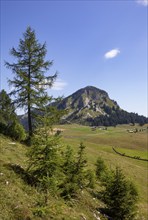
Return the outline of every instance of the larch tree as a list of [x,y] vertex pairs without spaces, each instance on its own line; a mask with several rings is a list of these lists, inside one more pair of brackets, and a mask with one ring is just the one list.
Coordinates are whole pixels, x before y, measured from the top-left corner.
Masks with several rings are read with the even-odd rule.
[[44,103],[47,103],[48,96],[46,91],[47,87],[52,87],[53,83],[57,76],[57,73],[51,76],[46,76],[45,74],[49,69],[53,63],[52,61],[45,61],[45,57],[47,53],[46,47],[46,43],[40,44],[36,38],[35,31],[31,27],[27,27],[26,31],[23,35],[23,39],[20,39],[19,44],[17,50],[13,47],[10,51],[10,53],[17,61],[14,63],[5,62],[6,67],[11,69],[15,76],[14,76],[13,80],[9,80],[9,84],[12,85],[12,90],[11,95],[13,95],[15,100],[14,101],[17,105],[17,107],[26,109],[28,116],[28,122],[29,138],[31,138],[33,131],[33,113],[35,109],[39,109],[39,107],[44,105]]

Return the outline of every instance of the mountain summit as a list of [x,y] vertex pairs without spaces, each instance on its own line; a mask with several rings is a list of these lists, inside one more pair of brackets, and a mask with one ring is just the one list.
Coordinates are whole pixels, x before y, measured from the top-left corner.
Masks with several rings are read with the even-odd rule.
[[[121,109],[117,103],[117,102],[109,98],[109,94],[105,91],[92,86],[88,86],[80,89],[71,95],[67,97],[62,100],[52,103],[51,105],[57,107],[57,109],[62,110],[66,110],[67,113],[62,117],[61,123],[75,123],[96,126],[101,126],[99,125],[108,126],[114,126],[118,124],[138,123],[142,125],[146,123],[148,123],[148,118],[139,115],[134,113],[129,113],[126,111]],[[27,119],[27,115],[25,114],[26,115],[19,116],[20,121],[26,129],[28,128]]]
[[107,92],[105,91],[92,86],[87,86],[87,87],[80,89],[71,95],[63,99],[62,101],[55,103],[58,109],[66,109],[68,112],[68,114],[64,116],[64,120],[72,122],[79,122],[83,123],[89,118],[93,119],[94,118],[103,115],[107,115],[110,113],[111,109],[119,109],[118,105],[115,101],[110,99]]

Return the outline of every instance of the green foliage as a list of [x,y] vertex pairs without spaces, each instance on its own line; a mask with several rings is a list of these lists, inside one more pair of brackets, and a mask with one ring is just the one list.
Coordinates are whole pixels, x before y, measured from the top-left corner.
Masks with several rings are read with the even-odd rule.
[[20,140],[25,140],[26,136],[26,135],[25,131],[23,127],[18,121],[17,116],[15,112],[15,109],[14,104],[13,104],[11,99],[7,93],[3,90],[0,93],[0,128],[0,133],[2,133],[9,136],[15,140],[22,141]]
[[14,121],[9,128],[8,131],[9,136],[15,140],[22,141],[26,139],[26,134],[24,129],[23,126],[16,121]]
[[114,220],[126,220],[124,219],[130,220],[134,219],[134,218],[136,214],[136,206],[138,199],[138,195],[137,190],[132,182],[126,179],[121,169],[117,167],[116,169],[108,179],[108,181],[102,183],[105,188],[101,193],[101,197],[103,202],[105,203],[107,207],[108,213]]
[[54,76],[45,76],[45,72],[52,66],[52,61],[44,61],[47,52],[45,42],[43,45],[39,43],[36,37],[35,31],[28,27],[23,35],[23,39],[20,39],[18,48],[16,49],[13,47],[10,52],[12,56],[16,59],[16,63],[11,64],[8,62],[5,63],[6,67],[12,70],[15,75],[13,80],[9,80],[10,85],[13,85],[13,89],[10,95],[15,95],[15,102],[18,107],[22,107],[26,109],[28,114],[28,120],[29,136],[32,136],[33,132],[33,113],[35,109],[42,105],[46,103],[48,97],[47,96],[46,88],[52,86],[53,82],[56,78],[57,74],[52,75]]
[[133,125],[134,126],[136,122],[137,123],[144,125],[144,124],[148,123],[148,118],[141,116],[136,113],[129,113],[125,111],[118,108],[111,107],[113,108],[108,107],[106,108],[105,106],[105,110],[108,115],[101,115],[94,118],[88,118],[87,121],[93,126],[101,126],[99,125],[108,126],[116,126],[118,124],[128,124],[132,123]]
[[101,175],[103,175],[107,168],[104,161],[101,157],[98,157],[98,158],[95,165],[96,165],[96,174],[97,178],[101,178]]
[[48,212],[48,208],[45,206],[39,206],[41,207],[37,207],[33,209],[33,212],[34,216],[41,217],[41,218],[45,218]]
[[95,177],[94,170],[89,170],[91,169],[87,170],[86,178],[88,181],[87,187],[91,188],[92,189],[96,188],[95,187],[96,178]]
[[15,109],[14,105],[11,100],[11,99],[8,94],[7,94],[5,90],[1,90],[0,95],[0,120],[1,124],[6,125],[6,126],[12,123],[13,120],[16,119]]
[[63,110],[58,110],[56,107],[48,105],[47,104],[48,104],[54,99],[49,97],[48,97],[46,101],[46,104],[47,105],[42,106],[40,104],[39,112],[35,113],[34,112],[36,120],[35,123],[36,125],[34,126],[38,129],[39,128],[41,128],[45,130],[45,132],[49,132],[49,130],[50,128],[52,132],[53,125],[58,124],[58,123],[63,115],[65,114],[65,111]]
[[79,188],[84,188],[85,186],[85,177],[86,171],[85,173],[85,168],[87,165],[87,161],[85,157],[85,151],[84,153],[85,147],[84,145],[81,141],[79,148],[77,158],[75,165],[75,168],[74,173],[76,177],[77,185],[78,183]]
[[94,178],[93,173],[89,170],[86,169],[87,163],[86,159],[85,158],[85,152],[84,154],[85,146],[82,144],[84,143],[80,143],[79,149],[77,155],[75,156],[72,149],[68,146],[64,154],[64,162],[62,167],[64,172],[64,177],[62,185],[61,184],[62,191],[61,195],[65,198],[67,199],[68,198],[69,199],[76,196],[78,192],[87,187],[89,187],[93,188],[94,186]]
[[32,146],[30,150],[28,155],[29,157],[29,163],[28,172],[35,177],[38,187],[42,189],[43,191],[47,193],[47,190],[53,193],[57,190],[58,181],[57,180],[57,176],[59,179],[60,173],[58,169],[59,159],[58,149],[59,145],[59,137],[55,136],[55,135],[47,137],[43,132],[44,131],[40,131],[40,133],[34,135],[32,139]]
[[60,135],[56,133],[53,133],[53,128],[52,128],[55,123],[58,122],[61,116],[62,112],[57,110],[56,108],[47,106],[41,106],[40,104],[40,109],[42,110],[38,116],[36,122],[38,126],[31,140],[32,145],[28,154],[29,160],[29,165],[27,170],[34,179],[35,177],[37,187],[45,193],[45,204],[49,203],[48,202],[48,194],[57,195],[58,193],[58,187],[61,182],[62,174],[61,168],[60,166],[61,162],[60,145],[61,147],[60,140]]
[[70,198],[75,196],[81,190],[86,187],[93,187],[94,183],[93,174],[89,171],[85,170],[86,164],[87,162],[85,158],[84,151],[85,147],[81,142],[80,144],[77,156],[75,156],[71,148],[67,147],[66,151],[63,154],[63,159],[61,158],[60,141],[60,136],[56,134],[54,135],[49,135],[49,126],[47,130],[47,128],[43,127],[33,136],[32,141],[32,146],[29,151],[29,165],[27,170],[31,176],[33,176],[36,180],[36,184],[45,194],[45,203],[49,202],[48,201],[48,193],[55,195],[61,194],[65,198]]
[[7,125],[5,123],[1,122],[0,123],[0,133],[5,134],[6,134],[7,129]]

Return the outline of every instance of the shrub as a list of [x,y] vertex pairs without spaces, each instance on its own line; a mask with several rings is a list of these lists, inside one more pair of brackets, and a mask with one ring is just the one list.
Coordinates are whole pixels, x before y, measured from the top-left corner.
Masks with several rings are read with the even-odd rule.
[[12,138],[15,140],[16,140],[20,141],[25,140],[26,136],[25,130],[24,129],[22,125],[17,122],[13,122],[8,129],[8,130],[7,134]]

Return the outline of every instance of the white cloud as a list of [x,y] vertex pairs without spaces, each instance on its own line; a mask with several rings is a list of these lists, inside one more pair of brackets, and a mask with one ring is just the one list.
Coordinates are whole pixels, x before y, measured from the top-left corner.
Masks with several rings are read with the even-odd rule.
[[143,5],[144,6],[148,6],[148,0],[136,0],[137,3]]
[[120,50],[116,48],[117,49],[113,49],[105,53],[104,57],[107,59],[111,59],[117,56],[120,52]]
[[60,79],[57,79],[53,84],[51,88],[53,90],[63,90],[66,85],[67,87],[67,83]]
[[45,89],[59,90],[63,90],[66,85],[67,87],[67,83],[65,82],[61,79],[58,79],[55,81],[51,84],[50,85],[51,81],[49,80],[50,81],[45,80],[36,87],[38,88],[42,88],[43,87]]

